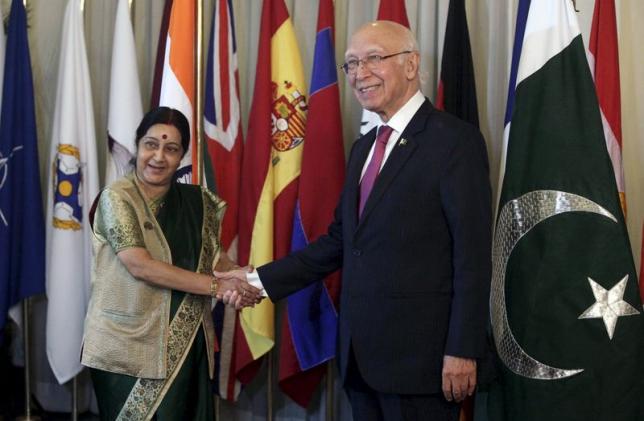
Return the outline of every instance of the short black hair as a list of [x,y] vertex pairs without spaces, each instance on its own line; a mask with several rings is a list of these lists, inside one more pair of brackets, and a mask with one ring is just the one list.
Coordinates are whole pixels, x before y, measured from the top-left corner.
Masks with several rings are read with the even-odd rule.
[[186,154],[189,148],[190,140],[190,126],[186,117],[180,111],[169,107],[162,106],[151,110],[143,117],[136,131],[136,145],[138,149],[140,140],[142,139],[151,127],[157,124],[164,124],[173,126],[179,131],[181,138],[181,142],[183,149],[183,154],[182,156]]

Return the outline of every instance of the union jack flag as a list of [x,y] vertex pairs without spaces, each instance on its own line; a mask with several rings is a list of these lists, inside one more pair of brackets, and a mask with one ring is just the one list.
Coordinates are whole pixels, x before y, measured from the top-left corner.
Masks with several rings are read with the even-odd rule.
[[[205,152],[204,173],[206,185],[227,202],[228,206],[222,223],[221,242],[224,249],[232,259],[236,260],[237,250],[238,201],[241,161],[243,144],[239,97],[238,71],[232,0],[217,0],[214,9],[206,73],[204,111]],[[214,387],[215,393],[227,400],[235,401],[240,391],[240,383],[235,379],[233,354],[234,350],[234,332],[236,320],[236,311],[219,303],[213,310],[213,315],[219,348],[216,354],[216,375]]]

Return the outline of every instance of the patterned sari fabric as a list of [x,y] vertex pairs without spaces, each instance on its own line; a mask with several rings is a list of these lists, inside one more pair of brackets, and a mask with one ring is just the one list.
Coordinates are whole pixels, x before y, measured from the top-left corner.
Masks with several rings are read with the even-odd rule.
[[[91,375],[98,401],[101,420],[145,420],[153,418],[160,420],[213,420],[213,405],[208,376],[208,357],[202,323],[204,297],[173,290],[171,300],[167,357],[167,377],[163,379],[145,379],[91,368]],[[208,225],[213,225],[211,234],[217,236],[218,221],[204,221],[204,203],[200,189],[185,185],[173,184],[168,193],[159,200],[146,203],[155,215],[171,251],[173,264],[188,271],[200,271],[211,269],[214,255],[207,244],[202,244],[202,235],[209,232]],[[127,236],[119,236],[118,241],[106,237],[114,250],[121,250],[129,246],[142,246],[142,236],[135,230]],[[99,208],[95,230],[98,236],[109,232],[112,224],[118,223],[118,218],[102,217]],[[210,213],[206,202],[206,214],[212,219],[212,215],[218,215],[215,209]]]

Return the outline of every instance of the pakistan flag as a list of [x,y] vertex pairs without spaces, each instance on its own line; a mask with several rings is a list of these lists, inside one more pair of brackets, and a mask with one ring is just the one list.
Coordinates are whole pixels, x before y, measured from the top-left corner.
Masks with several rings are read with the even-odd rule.
[[565,0],[522,0],[519,6],[506,119],[504,173],[495,231],[493,254],[494,263],[491,299],[491,321],[501,374],[498,382],[491,387],[488,405],[490,420],[629,420],[642,420],[643,341],[644,325],[635,269],[611,164],[605,143],[600,114],[593,83],[572,2]]

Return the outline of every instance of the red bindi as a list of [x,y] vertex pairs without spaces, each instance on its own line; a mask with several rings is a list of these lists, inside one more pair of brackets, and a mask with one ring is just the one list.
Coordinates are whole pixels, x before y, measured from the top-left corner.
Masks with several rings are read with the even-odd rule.
[[167,139],[167,135],[165,134],[163,134],[162,137],[162,139]]

